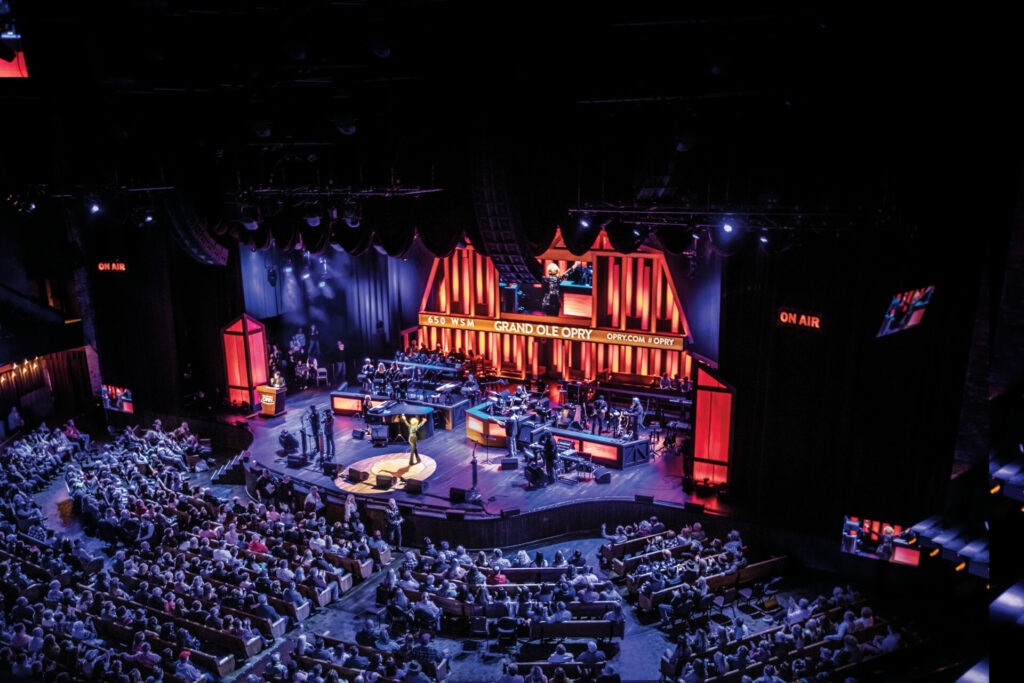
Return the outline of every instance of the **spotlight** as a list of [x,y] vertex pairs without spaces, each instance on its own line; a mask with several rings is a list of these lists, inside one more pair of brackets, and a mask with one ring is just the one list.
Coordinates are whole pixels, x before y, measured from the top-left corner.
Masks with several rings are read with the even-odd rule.
[[343,216],[346,223],[350,228],[359,228],[361,220],[358,214],[357,208],[353,203],[345,207]]
[[284,272],[289,274],[293,272],[293,267],[290,263],[284,267]]
[[144,218],[144,222],[147,223],[152,223],[154,219],[152,215],[148,213],[147,213]]
[[36,209],[36,205],[34,202],[30,202],[28,207],[28,211],[31,212],[35,210]]
[[759,240],[762,244],[766,244],[770,241],[769,240],[767,236],[762,234],[759,238]]
[[732,233],[733,231],[733,226],[728,223],[724,223],[723,228],[724,232],[728,233]]
[[311,277],[311,273],[309,269],[308,268],[304,268],[300,275],[301,280],[306,280],[310,278]]
[[100,205],[96,203],[92,203],[89,208],[89,212],[94,215],[100,212],[102,210],[101,209]]
[[248,231],[254,231],[258,230],[259,225],[257,221],[251,219],[247,219],[242,221],[242,226]]
[[317,286],[320,288],[324,288],[326,285],[326,281],[321,279],[322,280],[318,281]]
[[319,227],[321,220],[320,216],[316,214],[308,214],[305,218],[307,225],[314,228]]
[[586,217],[582,217],[579,221],[580,226],[585,229],[589,228],[590,226],[590,222],[588,218]]

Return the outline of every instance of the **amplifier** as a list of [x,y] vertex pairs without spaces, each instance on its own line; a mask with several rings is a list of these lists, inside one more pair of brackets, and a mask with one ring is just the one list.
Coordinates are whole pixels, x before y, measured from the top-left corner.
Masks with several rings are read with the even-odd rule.
[[511,470],[517,470],[519,462],[517,458],[508,457],[510,458],[501,458],[500,469],[504,471]]

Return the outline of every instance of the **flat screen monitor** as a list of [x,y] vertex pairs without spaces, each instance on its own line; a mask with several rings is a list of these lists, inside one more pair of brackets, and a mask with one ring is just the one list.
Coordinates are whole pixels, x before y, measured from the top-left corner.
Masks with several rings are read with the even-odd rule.
[[915,566],[919,565],[919,548],[916,534],[908,527],[881,521],[851,516],[845,516],[841,541],[841,548],[843,552],[886,562]]
[[922,288],[906,291],[893,296],[884,317],[880,328],[876,336],[882,337],[919,325],[935,289],[934,285]]
[[132,392],[127,388],[103,384],[101,392],[103,407],[108,410],[131,414],[134,412]]

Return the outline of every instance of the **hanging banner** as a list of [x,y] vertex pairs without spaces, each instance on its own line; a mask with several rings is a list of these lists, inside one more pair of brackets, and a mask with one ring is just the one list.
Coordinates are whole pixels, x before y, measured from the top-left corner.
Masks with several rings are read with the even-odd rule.
[[521,335],[540,338],[611,344],[678,351],[684,351],[684,338],[680,336],[673,336],[636,331],[609,330],[578,326],[522,321],[499,320],[461,316],[419,313],[419,325],[427,327],[435,327],[483,332],[494,332]]

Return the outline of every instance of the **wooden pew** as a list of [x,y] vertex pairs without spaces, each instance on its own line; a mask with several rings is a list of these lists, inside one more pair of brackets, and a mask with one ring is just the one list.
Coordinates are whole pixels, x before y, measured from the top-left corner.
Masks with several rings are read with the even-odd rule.
[[644,559],[657,559],[662,557],[667,549],[673,558],[679,558],[686,554],[692,555],[693,553],[689,546],[680,545],[671,548],[653,551],[644,554],[626,558],[617,558],[612,560],[612,567],[615,574],[620,577],[624,577],[636,567],[641,564]]
[[664,538],[674,538],[677,534],[671,530],[667,530],[662,532],[645,536],[634,537],[622,543],[609,543],[601,546],[600,554],[606,561],[610,562],[615,559],[621,559],[631,554],[638,553],[644,550],[650,542]]
[[[348,681],[353,681],[359,676],[364,673],[362,670],[344,667],[325,660],[319,660],[303,655],[292,654],[292,659],[299,663],[301,667],[308,670],[319,663],[323,671],[335,670],[341,679]],[[375,680],[379,683],[402,683],[396,679],[382,677]]]
[[[249,618],[253,626],[257,628],[267,639],[273,640],[285,633],[287,629],[287,618],[281,617],[275,621],[249,613],[245,611],[225,606],[218,602],[205,601],[187,594],[180,594],[173,591],[168,587],[164,587],[164,592],[184,599],[189,606],[193,601],[198,600],[206,607],[214,605],[218,606],[222,615],[229,615],[240,618]],[[111,572],[111,576],[116,577],[122,585],[135,590],[141,581],[135,577],[131,577]],[[185,573],[190,580],[198,575]]]
[[[219,677],[224,677],[235,670],[235,660],[233,655],[229,654],[218,656],[194,649],[191,653],[191,657],[194,663],[201,668],[216,672]],[[98,634],[106,637],[115,642],[126,644],[132,643],[136,631],[132,628],[94,618],[93,622]],[[180,649],[175,644],[160,639],[157,634],[151,631],[146,631],[146,639],[152,646],[155,652],[169,647],[174,653]]]
[[536,621],[529,621],[529,640],[548,640],[553,639],[562,640],[571,638],[579,639],[607,640],[624,637],[624,621],[582,620],[567,621],[551,623]]
[[542,672],[546,677],[550,678],[558,668],[562,668],[570,679],[580,678],[589,673],[595,673],[600,671],[604,667],[604,662],[593,664],[589,664],[578,662],[556,663],[544,661],[533,661],[531,662],[516,662],[517,670],[519,674],[525,677],[529,674],[533,667],[539,667]]
[[[380,654],[384,658],[391,656],[398,657],[397,653],[388,652],[371,647],[359,645],[353,642],[334,638],[325,633],[320,634],[326,645],[332,648],[342,644],[347,649],[354,645],[358,648],[359,652],[365,656],[369,656],[373,654]],[[424,670],[424,674],[438,681],[444,680],[450,674],[448,660],[446,658],[438,662],[421,662]]]
[[222,647],[242,660],[259,654],[263,645],[257,636],[247,640],[229,632],[213,629],[206,626],[145,605],[140,604],[128,599],[118,598],[108,594],[96,593],[102,599],[110,600],[116,605],[123,605],[133,610],[141,609],[151,616],[155,616],[159,619],[168,620],[186,629],[202,641]]

